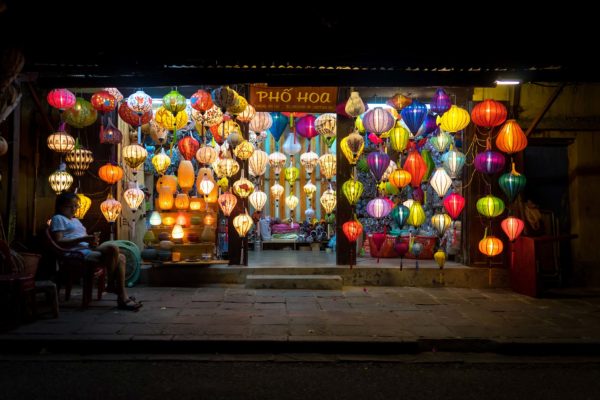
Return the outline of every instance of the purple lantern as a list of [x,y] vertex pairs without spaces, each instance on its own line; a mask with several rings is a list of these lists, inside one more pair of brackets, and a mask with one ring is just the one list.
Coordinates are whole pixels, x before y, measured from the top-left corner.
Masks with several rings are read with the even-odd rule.
[[422,124],[428,112],[426,105],[418,101],[413,101],[412,103],[401,110],[402,119],[408,127],[411,133],[417,134],[419,128]]
[[419,187],[417,187],[413,189],[412,194],[412,199],[417,202],[422,203],[423,203],[424,198],[424,194],[423,190]]
[[429,135],[428,134],[435,131],[438,127],[436,120],[436,117],[431,114],[427,114],[421,125],[418,130],[416,135],[417,137]]
[[392,207],[388,201],[385,198],[379,197],[371,200],[367,203],[367,212],[371,217],[376,218],[383,218],[387,216],[391,211]]
[[367,160],[368,165],[370,170],[378,182],[381,178],[390,164],[390,159],[387,154],[380,151],[376,151],[378,152],[373,152],[368,155]]
[[388,131],[394,126],[395,122],[394,118],[390,112],[380,107],[375,107],[374,109],[367,111],[364,115],[362,119],[363,125],[366,131],[374,133],[378,135]]
[[299,135],[309,140],[318,135],[318,131],[315,128],[315,121],[316,119],[314,115],[310,114],[299,119],[296,124],[296,130]]
[[501,153],[491,150],[487,150],[476,155],[474,162],[475,168],[480,172],[487,174],[494,174],[503,170],[505,165],[505,157]]
[[437,115],[441,115],[451,108],[452,103],[449,95],[444,91],[446,90],[439,88],[441,89],[437,89],[432,99],[430,106],[431,111]]

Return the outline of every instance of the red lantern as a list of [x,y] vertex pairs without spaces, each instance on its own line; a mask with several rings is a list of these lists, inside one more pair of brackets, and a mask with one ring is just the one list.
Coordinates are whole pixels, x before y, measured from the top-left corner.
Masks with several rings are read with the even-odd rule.
[[75,95],[67,89],[54,89],[49,92],[47,98],[48,103],[53,107],[63,111],[70,108],[74,106],[76,101]]
[[411,151],[408,156],[403,167],[407,171],[411,174],[411,185],[414,187],[418,187],[421,183],[424,176],[427,171],[427,166],[425,162],[421,156],[417,151]]
[[178,142],[178,148],[182,156],[187,160],[192,160],[195,156],[195,155],[199,148],[199,142],[191,136],[187,136]]
[[473,109],[471,113],[471,119],[476,125],[487,128],[498,126],[506,120],[507,116],[507,108],[501,103],[491,99],[487,99],[482,102],[478,103]]
[[449,215],[450,215],[452,219],[456,220],[460,214],[463,208],[464,208],[465,200],[461,195],[456,193],[452,193],[446,197],[443,201],[444,207]]
[[203,113],[214,106],[210,93],[203,90],[199,90],[192,95],[190,99],[191,107]]
[[361,234],[362,234],[363,230],[362,224],[358,220],[353,220],[344,223],[342,227],[345,235],[348,241],[352,243],[356,241]]
[[501,222],[501,226],[508,238],[511,242],[517,239],[521,234],[524,228],[524,221],[518,218],[512,216],[505,219]]
[[106,113],[114,110],[116,106],[116,98],[107,91],[103,90],[92,95],[91,99],[91,103],[94,108],[98,111]]
[[126,101],[119,106],[118,113],[121,118],[122,119],[131,126],[136,127],[149,123],[153,116],[152,112],[151,110],[143,114],[141,117],[135,112],[129,108]]

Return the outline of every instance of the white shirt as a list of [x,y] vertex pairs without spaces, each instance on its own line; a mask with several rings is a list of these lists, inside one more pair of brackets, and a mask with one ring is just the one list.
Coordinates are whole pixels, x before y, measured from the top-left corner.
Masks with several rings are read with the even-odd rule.
[[[63,239],[69,240],[83,237],[88,235],[85,227],[81,223],[79,219],[75,218],[70,219],[61,214],[57,214],[52,217],[51,221],[50,228],[52,232],[63,232]],[[77,245],[85,247],[89,247],[89,244],[86,242],[82,242]]]

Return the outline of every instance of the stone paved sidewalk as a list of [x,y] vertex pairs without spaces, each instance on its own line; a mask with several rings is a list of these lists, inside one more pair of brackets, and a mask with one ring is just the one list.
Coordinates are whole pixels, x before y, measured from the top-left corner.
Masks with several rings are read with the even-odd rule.
[[532,343],[567,342],[572,343],[600,343],[600,297],[534,299],[501,289],[420,288],[412,287],[348,287],[341,291],[269,290],[245,289],[241,286],[181,288],[137,287],[129,291],[145,304],[138,313],[118,310],[113,295],[106,294],[102,301],[94,301],[89,309],[80,310],[80,298],[77,293],[68,304],[62,302],[60,318],[56,319],[42,319],[1,334],[0,340],[46,340],[179,341],[359,342],[409,342],[419,340],[487,340]]

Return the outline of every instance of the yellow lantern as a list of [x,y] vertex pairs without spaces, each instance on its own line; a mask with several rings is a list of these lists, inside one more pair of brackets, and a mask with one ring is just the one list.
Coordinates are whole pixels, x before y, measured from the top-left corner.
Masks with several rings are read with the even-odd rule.
[[171,130],[177,130],[181,129],[187,125],[188,121],[188,116],[185,110],[179,112],[175,115],[164,107],[160,107],[156,112],[154,118],[159,125],[166,129]]
[[167,154],[165,152],[163,148],[161,148],[161,152],[158,154],[154,155],[151,161],[156,171],[159,175],[163,175],[171,164],[171,160]]
[[130,182],[127,190],[123,194],[123,198],[130,209],[134,212],[139,208],[145,198],[145,195],[143,191],[139,189],[138,185],[134,182]]
[[251,181],[242,176],[242,177],[233,184],[233,190],[236,195],[243,199],[248,197],[253,191],[254,190],[254,186]]
[[130,168],[134,170],[133,175],[137,174],[136,170],[146,159],[148,154],[145,148],[138,144],[132,144],[122,148],[123,159]]
[[409,215],[406,222],[411,225],[418,227],[423,224],[426,218],[423,208],[419,202],[414,201],[411,205],[409,209]]
[[440,269],[443,269],[444,266],[446,261],[446,254],[443,250],[439,249],[434,254],[434,259],[438,265]]
[[79,219],[83,219],[85,215],[88,211],[90,209],[91,203],[91,199],[83,194],[77,192],[77,196],[79,200],[79,205],[78,209],[74,211],[74,216]]
[[298,204],[299,200],[294,194],[291,194],[286,197],[285,202],[286,206],[291,210],[294,210]]
[[166,226],[172,226],[175,224],[176,220],[172,215],[167,215],[162,218],[162,224]]
[[356,205],[361,196],[363,192],[364,188],[363,184],[359,181],[351,179],[345,182],[342,186],[342,191],[351,206]]
[[93,156],[91,151],[81,147],[79,147],[66,154],[65,160],[70,170],[77,176],[81,176],[89,169],[90,165],[94,160]]
[[236,118],[237,120],[245,123],[249,123],[254,117],[256,113],[256,111],[254,107],[250,104],[245,103],[247,104],[247,105],[245,109],[240,113],[238,114]]
[[286,158],[285,154],[278,152],[273,152],[275,153],[271,153],[268,157],[268,161],[271,168],[273,168],[274,172],[278,177],[280,175],[281,169],[284,165],[286,160]]
[[336,157],[332,154],[325,154],[319,158],[319,164],[321,173],[326,179],[330,180],[336,173]]
[[59,153],[67,153],[71,151],[75,148],[75,139],[70,135],[64,131],[64,124],[62,124],[58,131],[48,136],[47,140],[47,144],[49,148],[53,151]]
[[362,120],[362,116],[360,115],[356,117],[354,126],[355,130],[359,132],[360,134],[364,134],[366,131]]
[[218,180],[217,184],[219,188],[221,188],[224,192],[229,186],[229,181],[226,177],[222,177],[222,178]]
[[158,204],[160,209],[163,210],[169,210],[173,207],[174,201],[173,196],[173,192],[170,186],[162,186],[159,190]]
[[180,240],[183,239],[184,235],[184,232],[182,226],[178,224],[175,224],[172,230],[172,231],[171,235],[172,239]]
[[187,192],[193,188],[195,180],[194,169],[191,160],[180,160],[178,171],[178,181],[179,185],[183,192]]
[[216,172],[218,176],[232,177],[234,175],[239,171],[240,167],[237,161],[230,158],[226,158],[218,161]]
[[188,195],[184,193],[178,193],[175,199],[175,207],[180,210],[185,210],[189,208],[190,201]]
[[470,116],[468,111],[455,105],[452,105],[451,108],[442,115],[437,117],[437,123],[444,131],[452,133],[457,132],[465,128],[469,124],[470,120]]
[[242,141],[242,142],[235,147],[234,152],[235,156],[239,159],[243,161],[247,160],[251,157],[255,150],[254,146],[249,141],[245,140]]
[[434,227],[439,233],[441,235],[443,235],[450,225],[452,221],[450,216],[449,215],[444,213],[445,214],[436,214],[432,216],[431,221],[431,222]]
[[389,179],[389,183],[399,189],[403,188],[410,183],[412,178],[411,174],[407,171],[403,169],[396,169],[390,174]]
[[340,142],[340,147],[344,155],[348,161],[351,165],[355,165],[358,161],[358,160],[364,149],[364,139],[359,134],[353,133],[348,136],[343,138]]
[[305,184],[303,188],[304,192],[309,200],[311,200],[313,195],[316,191],[316,186],[310,182],[309,182]]
[[207,165],[212,164],[217,158],[217,153],[216,151],[213,147],[204,145],[200,147],[196,153],[196,158],[199,163]]
[[249,200],[252,205],[257,211],[261,211],[264,207],[266,203],[267,199],[267,195],[263,191],[257,190],[256,190],[249,196]]
[[109,223],[115,222],[115,220],[119,217],[122,208],[121,203],[113,198],[112,194],[109,194],[106,200],[101,203],[100,207],[101,211],[105,218]]
[[58,194],[69,189],[73,182],[73,176],[65,171],[66,167],[65,164],[61,164],[58,169],[49,176],[49,182],[52,189]]
[[397,152],[401,152],[405,150],[408,144],[410,136],[410,133],[401,123],[399,119],[395,124],[391,131],[389,136],[392,149]]
[[221,194],[218,199],[219,206],[220,206],[225,216],[230,216],[231,213],[235,207],[237,203],[237,199],[236,196],[229,192],[224,192],[226,193]]
[[266,167],[268,159],[267,153],[261,150],[255,150],[250,157],[248,162],[249,168],[249,172],[251,176],[262,176],[266,171]]
[[299,176],[299,172],[298,168],[291,166],[286,168],[285,167],[284,174],[285,180],[291,185],[289,186],[293,186],[295,181],[297,180]]
[[445,196],[452,183],[452,180],[443,167],[438,167],[430,180],[430,184],[436,192],[440,198]]
[[233,219],[233,225],[240,237],[245,237],[253,225],[253,221],[249,214],[245,211],[244,213],[237,216]]
[[236,94],[234,103],[228,107],[227,108],[227,112],[232,115],[236,115],[241,113],[246,109],[248,105],[247,101],[243,96],[237,95]]
[[271,185],[270,192],[272,196],[273,196],[276,201],[280,200],[282,193],[283,195],[284,190],[283,186],[277,183],[275,183],[272,187]]
[[175,193],[177,190],[177,177],[173,175],[162,175],[158,180],[156,184],[156,189],[159,193],[160,192],[161,187],[166,186],[170,187],[171,193]]
[[477,211],[482,215],[489,218],[493,218],[498,216],[502,214],[504,210],[505,206],[503,201],[499,198],[491,195],[488,195],[479,199],[476,204]]
[[321,204],[327,213],[329,214],[333,212],[337,204],[336,193],[333,189],[329,188],[324,192],[323,193],[320,199]]
[[162,222],[162,220],[159,212],[155,211],[154,210],[151,214],[149,221],[151,226],[160,226]]
[[189,201],[189,206],[190,210],[196,211],[201,209],[202,203],[201,199],[195,196],[192,196]]
[[310,151],[302,154],[301,154],[300,158],[300,162],[302,166],[309,175],[313,172],[316,165],[318,161],[319,157],[317,153]]

